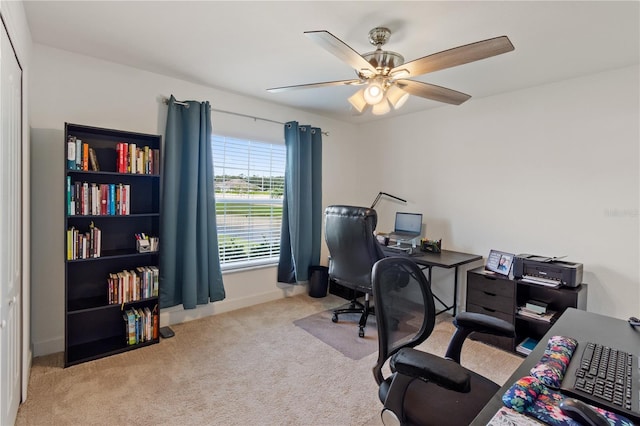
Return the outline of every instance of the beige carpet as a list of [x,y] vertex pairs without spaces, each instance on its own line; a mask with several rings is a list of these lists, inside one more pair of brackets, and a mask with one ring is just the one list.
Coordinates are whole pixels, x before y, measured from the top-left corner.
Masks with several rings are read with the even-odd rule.
[[[63,369],[61,353],[34,359],[28,390],[28,400],[19,409],[16,425],[355,425],[378,426],[380,403],[377,398],[377,388],[371,372],[377,356],[375,351],[359,360],[353,360],[294,324],[295,320],[341,305],[345,301],[332,295],[319,299],[301,295],[173,326],[176,336],[149,347]],[[463,349],[462,362],[501,384],[521,362],[521,358],[470,340]],[[449,321],[442,321],[421,349],[442,355],[453,329]]]

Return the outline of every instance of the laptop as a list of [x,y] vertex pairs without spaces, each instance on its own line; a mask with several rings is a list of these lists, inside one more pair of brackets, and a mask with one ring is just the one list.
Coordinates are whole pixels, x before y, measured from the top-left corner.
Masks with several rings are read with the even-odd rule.
[[421,235],[422,219],[423,214],[417,213],[396,212],[394,231],[388,236],[392,239],[397,240],[410,240],[420,236]]

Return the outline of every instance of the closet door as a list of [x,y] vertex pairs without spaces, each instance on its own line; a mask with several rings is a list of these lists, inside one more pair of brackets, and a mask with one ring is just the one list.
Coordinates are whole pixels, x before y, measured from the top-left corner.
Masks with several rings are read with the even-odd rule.
[[13,424],[16,418],[21,392],[21,281],[22,259],[22,186],[21,112],[22,108],[21,93],[22,72],[4,26],[1,24],[0,65],[0,122],[1,126],[0,161],[0,349],[0,424]]

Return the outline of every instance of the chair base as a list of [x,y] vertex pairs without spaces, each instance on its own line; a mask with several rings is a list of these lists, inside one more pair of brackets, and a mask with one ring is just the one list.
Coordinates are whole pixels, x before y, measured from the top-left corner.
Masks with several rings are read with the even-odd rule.
[[342,314],[353,313],[360,313],[361,315],[359,322],[359,332],[358,334],[362,339],[365,335],[365,329],[369,314],[370,315],[375,315],[375,311],[374,307],[370,305],[368,294],[366,294],[364,304],[359,301],[355,299],[351,300],[349,308],[343,308],[334,310],[332,317],[332,322],[337,323],[339,319],[338,316]]

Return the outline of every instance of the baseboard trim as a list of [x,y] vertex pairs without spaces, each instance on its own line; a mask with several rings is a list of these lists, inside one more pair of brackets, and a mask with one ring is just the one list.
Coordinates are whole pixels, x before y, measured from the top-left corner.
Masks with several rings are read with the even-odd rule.
[[264,303],[305,293],[308,287],[303,285],[297,286],[290,285],[285,288],[276,289],[261,293],[239,298],[232,299],[228,299],[200,306],[196,309],[186,310],[179,306],[163,309],[160,315],[160,324],[163,326],[177,324],[198,319]]

